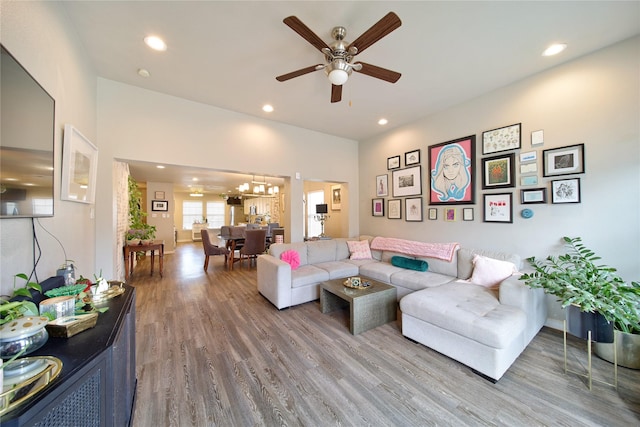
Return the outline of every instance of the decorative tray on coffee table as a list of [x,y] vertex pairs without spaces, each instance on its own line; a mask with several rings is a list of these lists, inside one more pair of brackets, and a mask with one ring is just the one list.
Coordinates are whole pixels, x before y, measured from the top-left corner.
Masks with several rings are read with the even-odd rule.
[[344,286],[349,288],[356,289],[365,289],[371,286],[370,282],[359,277],[351,277],[346,279],[343,283]]

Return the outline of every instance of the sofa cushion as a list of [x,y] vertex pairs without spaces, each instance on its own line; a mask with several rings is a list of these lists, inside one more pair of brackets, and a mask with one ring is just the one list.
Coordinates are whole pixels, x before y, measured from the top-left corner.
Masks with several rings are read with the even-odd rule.
[[473,259],[474,268],[472,275],[469,281],[474,284],[490,288],[497,288],[501,282],[513,274],[517,272],[517,270],[514,264],[508,261],[497,260],[492,258],[486,257],[476,254]]
[[446,261],[433,258],[425,257],[416,257],[417,260],[423,260],[427,262],[429,266],[429,271],[453,277],[457,277],[458,271],[458,264],[457,255],[458,251],[456,251],[451,262]]
[[500,349],[507,348],[513,340],[520,336],[526,325],[526,317],[523,311],[515,307],[500,304],[493,291],[483,287],[460,281],[457,281],[411,293],[400,300],[400,307],[402,312],[441,328],[491,347]]
[[332,261],[322,263],[314,264],[314,266],[325,270],[329,273],[329,279],[343,278],[353,276],[357,276],[359,273],[359,267],[353,264],[343,261]]
[[350,254],[350,252],[347,243],[347,239],[345,238],[336,238],[334,240],[336,244],[336,260],[344,260],[349,258]]
[[358,241],[346,241],[350,252],[350,259],[355,260],[359,260],[372,259],[372,257],[369,246],[368,242],[364,240]]
[[523,267],[521,259],[518,255],[494,251],[465,248],[460,248],[457,253],[457,277],[460,279],[466,280],[471,277],[473,270],[473,257],[477,254],[499,260],[508,261],[514,264],[518,270]]
[[394,256],[391,260],[391,264],[401,268],[419,271],[427,271],[428,267],[428,263],[424,260],[420,260],[399,256]]
[[439,286],[456,279],[452,277],[428,271],[424,272],[403,269],[403,270],[393,273],[390,279],[390,283],[395,286],[413,290],[420,290],[429,287]]
[[323,262],[336,261],[336,242],[333,240],[318,240],[314,241],[307,242],[307,248],[308,264],[312,265]]
[[372,262],[360,266],[360,275],[389,284],[391,283],[391,276],[395,273],[400,272],[405,270],[394,266],[389,263],[385,262]]
[[318,283],[324,281],[329,280],[329,275],[328,271],[317,267],[313,265],[304,265],[295,270],[291,272],[291,287],[294,288]]

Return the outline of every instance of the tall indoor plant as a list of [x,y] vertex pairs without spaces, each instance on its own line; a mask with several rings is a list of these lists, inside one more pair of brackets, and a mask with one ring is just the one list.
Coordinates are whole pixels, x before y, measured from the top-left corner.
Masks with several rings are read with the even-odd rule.
[[145,220],[147,213],[142,210],[142,194],[135,179],[131,175],[128,179],[129,205],[129,230],[127,231],[126,238],[129,241],[134,240],[151,240],[155,238],[156,227],[147,224]]
[[596,264],[601,258],[583,244],[580,237],[563,237],[564,242],[568,249],[567,254],[556,256],[549,256],[543,260],[539,260],[533,257],[527,259],[535,271],[520,276],[525,284],[533,288],[542,288],[549,294],[556,296],[563,307],[576,306],[583,312],[590,313],[600,313],[618,331],[625,334],[640,334],[640,284],[636,282],[627,283],[616,274],[616,269],[609,266]]

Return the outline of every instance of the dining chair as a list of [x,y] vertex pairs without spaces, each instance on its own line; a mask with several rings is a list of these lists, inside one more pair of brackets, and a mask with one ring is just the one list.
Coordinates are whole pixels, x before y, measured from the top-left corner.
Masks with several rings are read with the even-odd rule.
[[226,248],[222,248],[212,244],[210,238],[208,229],[202,229],[201,232],[203,248],[205,257],[204,264],[204,270],[206,271],[208,267],[209,261],[209,257],[213,255],[225,255],[225,264],[226,266],[229,252]]
[[252,229],[245,231],[245,237],[244,246],[240,250],[240,265],[242,266],[243,259],[247,258],[250,267],[251,263],[251,259],[255,259],[258,255],[266,253],[266,229]]
[[268,250],[269,246],[273,243],[273,229],[276,228],[280,228],[280,227],[279,223],[275,222],[274,222],[267,224],[266,244]]

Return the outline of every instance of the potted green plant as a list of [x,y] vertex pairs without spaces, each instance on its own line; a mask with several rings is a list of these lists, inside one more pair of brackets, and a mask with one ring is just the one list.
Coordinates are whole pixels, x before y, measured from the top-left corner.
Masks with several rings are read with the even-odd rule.
[[[16,297],[20,296],[29,298],[29,300],[13,301],[3,299],[0,305],[0,324],[3,324],[7,322],[26,315],[38,315],[38,308],[30,299],[32,298],[31,289],[42,292],[42,287],[37,283],[29,281],[29,277],[23,273],[14,275],[14,289],[12,297]],[[24,287],[16,288],[16,279],[21,279],[25,281]]]
[[[627,283],[617,275],[614,267],[596,264],[601,258],[583,244],[580,237],[562,237],[568,251],[565,255],[549,256],[543,260],[539,260],[534,257],[526,258],[535,271],[520,276],[525,284],[533,288],[543,288],[547,293],[557,297],[563,308],[568,308],[568,323],[570,323],[572,310],[576,309],[588,316],[601,315],[616,331],[616,343],[624,338],[617,339],[620,334],[637,335],[640,331],[640,284],[633,282]],[[568,324],[568,329],[572,330],[572,325]],[[635,352],[637,357],[640,352]]]
[[135,179],[130,175],[128,179],[129,203],[129,224],[130,228],[127,232],[125,237],[129,244],[145,243],[155,238],[156,227],[148,224],[145,221],[147,213],[142,210],[142,194]]

